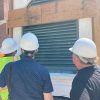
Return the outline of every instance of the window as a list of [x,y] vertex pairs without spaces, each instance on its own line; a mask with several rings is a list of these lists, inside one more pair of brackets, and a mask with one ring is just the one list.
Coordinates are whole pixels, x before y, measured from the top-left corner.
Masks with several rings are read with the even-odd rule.
[[33,0],[29,3],[28,7],[39,4],[49,2],[54,1],[56,0]]

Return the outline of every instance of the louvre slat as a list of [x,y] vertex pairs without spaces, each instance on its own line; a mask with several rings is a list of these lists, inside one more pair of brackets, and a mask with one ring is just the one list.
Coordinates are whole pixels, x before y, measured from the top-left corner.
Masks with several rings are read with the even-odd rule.
[[[58,28],[52,28],[52,30],[49,28],[49,29],[45,28],[44,29],[38,29],[36,30],[34,29],[36,32],[45,32],[45,31],[52,31],[53,30],[54,31],[54,30],[58,30],[59,29],[59,30],[67,30],[68,32],[69,30],[73,30],[74,29],[75,30],[76,27],[74,25],[73,27],[68,27],[66,26],[66,27],[64,26],[63,28],[59,27]],[[67,27],[67,28],[66,27]]]
[[[65,32],[69,33],[67,32],[73,32],[78,30],[74,29],[77,27],[74,28],[72,29],[73,28],[60,29],[61,28],[56,29],[52,29],[51,31],[51,29],[47,29],[43,30],[44,29],[39,30],[41,29],[32,31],[30,31],[34,33],[35,31],[37,34],[37,35],[41,32],[42,33],[46,33],[42,35],[44,35],[48,32],[49,33],[50,32],[51,33],[56,32],[54,33],[58,32],[67,33]],[[29,31],[31,30],[26,30]],[[70,34],[71,34],[72,33],[70,33]],[[41,34],[40,33],[40,35],[41,35]]]
[[[32,26],[27,26],[24,28],[28,28],[23,30],[29,31],[34,29],[34,30],[38,29],[36,30],[40,30],[44,28],[47,29],[47,28],[51,28],[51,29],[56,27],[59,28],[57,27],[62,27],[66,26],[67,29],[68,26],[73,27],[71,26],[76,26],[77,27],[75,24],[75,20],[71,21],[59,22],[59,24],[57,23],[51,23],[43,25],[40,27],[39,26],[41,25],[35,25],[34,27]],[[67,23],[66,24],[66,22],[67,22]]]

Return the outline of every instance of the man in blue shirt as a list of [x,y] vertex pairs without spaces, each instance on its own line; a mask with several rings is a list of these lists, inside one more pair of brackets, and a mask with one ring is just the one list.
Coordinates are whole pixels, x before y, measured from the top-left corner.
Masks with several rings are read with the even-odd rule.
[[9,92],[9,99],[12,100],[53,100],[52,94],[51,93],[53,90],[52,84],[50,78],[50,76],[46,68],[43,67],[39,64],[33,59],[34,55],[36,54],[39,47],[38,40],[36,36],[34,34],[30,33],[26,33],[22,38],[21,41],[20,46],[22,50],[22,55],[23,55],[21,60],[12,63],[8,63],[5,67],[1,74],[0,75],[0,87],[5,87],[7,85]]

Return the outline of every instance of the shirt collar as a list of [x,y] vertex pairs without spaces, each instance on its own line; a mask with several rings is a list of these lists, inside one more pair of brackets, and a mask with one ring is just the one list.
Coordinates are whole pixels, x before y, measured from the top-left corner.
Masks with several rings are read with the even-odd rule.
[[22,55],[21,57],[22,61],[23,59],[26,60],[33,60],[33,58],[29,56]]
[[93,64],[92,66],[89,66],[79,70],[78,72],[84,71],[93,70],[94,68]]

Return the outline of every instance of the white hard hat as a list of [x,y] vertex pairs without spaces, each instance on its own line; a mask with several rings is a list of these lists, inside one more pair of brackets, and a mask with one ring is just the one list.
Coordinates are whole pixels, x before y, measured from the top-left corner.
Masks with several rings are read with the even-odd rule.
[[31,33],[27,33],[23,35],[20,43],[20,47],[24,50],[29,51],[33,51],[38,49],[39,47],[39,45],[37,37],[36,38],[35,34]]
[[70,51],[79,56],[89,58],[95,58],[97,55],[97,51],[95,43],[91,40],[87,38],[82,38],[78,39],[75,43],[72,48],[69,49]]
[[2,46],[0,50],[1,53],[5,54],[9,54],[14,52],[18,49],[18,45],[14,39],[12,38],[8,38],[6,39],[2,42]]

